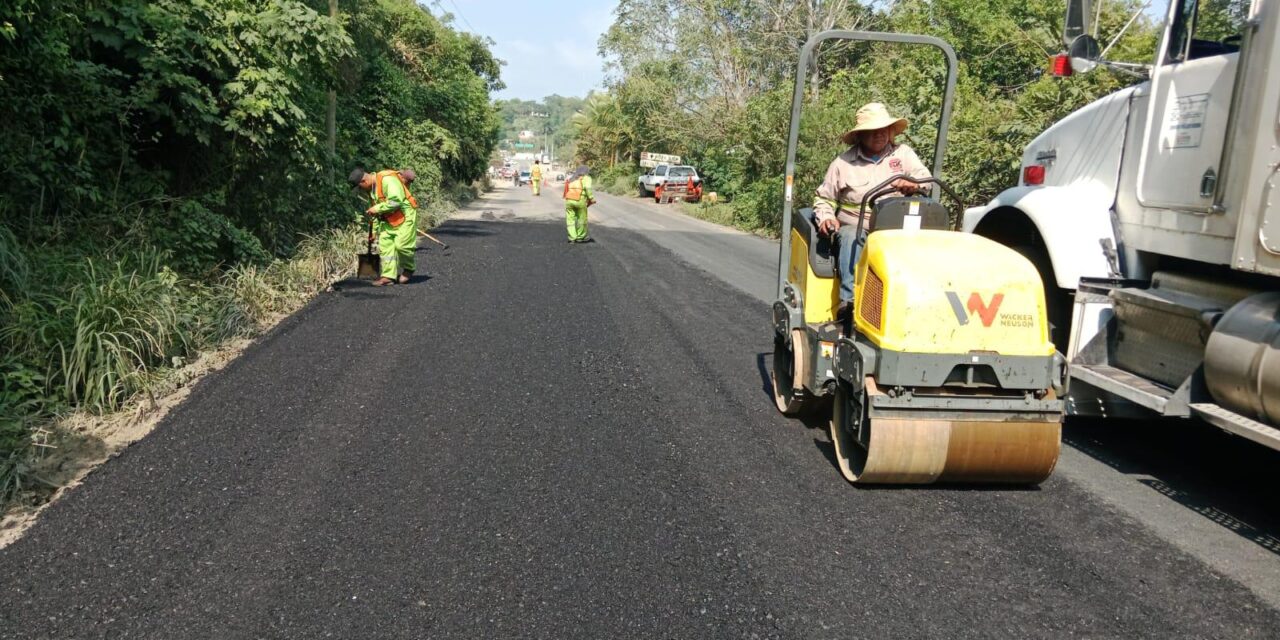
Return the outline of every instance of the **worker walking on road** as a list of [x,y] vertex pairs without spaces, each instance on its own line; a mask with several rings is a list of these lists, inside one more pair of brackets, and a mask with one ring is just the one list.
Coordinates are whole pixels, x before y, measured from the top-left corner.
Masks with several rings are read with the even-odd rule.
[[531,169],[531,177],[532,193],[535,197],[540,195],[540,189],[542,178],[542,169],[539,160],[535,159],[534,163]]
[[382,268],[381,277],[373,282],[373,286],[383,286],[396,283],[404,284],[409,282],[414,273],[416,265],[416,235],[417,219],[416,200],[412,196],[406,183],[412,182],[417,177],[412,170],[387,170],[372,174],[358,167],[349,177],[351,184],[370,194],[372,205],[364,212],[368,216],[376,216],[379,248]]
[[[838,267],[840,279],[840,306],[837,317],[848,317],[852,304],[856,265],[862,240],[856,237],[861,200],[868,190],[892,176],[900,174],[919,179],[930,177],[930,173],[910,147],[893,143],[894,139],[908,128],[907,119],[892,117],[882,103],[868,103],[856,111],[856,126],[841,136],[841,141],[852,146],[832,161],[816,194],[814,210],[819,232],[833,237],[838,249]],[[899,179],[891,185],[905,196],[922,189],[919,185]]]
[[566,222],[569,243],[582,243],[593,242],[587,232],[588,207],[595,202],[592,189],[592,181],[589,175],[589,168],[584,165],[578,167],[565,183],[564,191]]

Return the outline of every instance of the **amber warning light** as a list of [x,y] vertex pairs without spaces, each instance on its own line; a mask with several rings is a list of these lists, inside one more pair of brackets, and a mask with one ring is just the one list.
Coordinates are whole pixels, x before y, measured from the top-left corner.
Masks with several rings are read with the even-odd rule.
[[1053,76],[1058,77],[1067,77],[1072,75],[1072,68],[1069,54],[1060,54],[1052,58],[1051,71]]

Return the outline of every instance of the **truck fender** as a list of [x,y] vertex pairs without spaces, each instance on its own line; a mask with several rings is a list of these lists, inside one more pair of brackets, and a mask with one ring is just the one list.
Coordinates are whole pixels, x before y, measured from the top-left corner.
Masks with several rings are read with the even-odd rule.
[[[1031,225],[1030,232],[1040,239],[1048,255],[1059,288],[1074,290],[1081,277],[1107,277],[1111,271],[1102,243],[1108,240],[1116,247],[1116,241],[1111,213],[1114,194],[1108,190],[1085,184],[1059,186],[1021,186],[1007,189],[984,206],[965,209],[961,230],[1009,243],[1009,234],[1020,226]],[[1022,244],[1035,241],[1025,233]]]

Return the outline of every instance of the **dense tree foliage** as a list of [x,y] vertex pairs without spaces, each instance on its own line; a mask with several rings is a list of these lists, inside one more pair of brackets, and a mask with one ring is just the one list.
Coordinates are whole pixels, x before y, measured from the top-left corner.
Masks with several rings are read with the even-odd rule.
[[[935,35],[953,44],[960,61],[959,80],[944,174],[970,204],[982,202],[1015,182],[1022,147],[1051,121],[1133,80],[1105,70],[1066,79],[1051,78],[1045,72],[1051,55],[1060,51],[1064,3],[1060,0],[900,0],[886,4],[837,0],[799,3],[777,0],[621,0],[615,22],[599,43],[610,69],[607,94],[592,96],[577,123],[579,157],[603,168],[620,162],[631,173],[639,151],[678,153],[697,164],[713,190],[733,201],[734,222],[747,228],[774,229],[780,214],[785,140],[799,47],[810,35],[831,27]],[[811,84],[802,121],[796,190],[802,199],[810,197],[831,158],[841,150],[838,135],[852,125],[857,107],[878,100],[912,121],[908,140],[927,159],[932,153],[945,76],[944,58],[932,48],[842,43],[823,47],[818,65],[805,73]],[[1135,0],[1104,3],[1099,33],[1105,43],[1138,11],[1137,20],[1107,56],[1111,59],[1150,63],[1157,30]],[[652,15],[672,15],[670,20],[650,20]]]
[[[500,86],[498,65],[484,40],[454,31],[412,0],[343,1],[339,17],[329,18],[327,0],[8,0],[0,7],[0,225],[0,498],[14,487],[13,461],[22,454],[26,419],[68,407],[112,409],[145,386],[151,372],[260,320],[286,296],[333,269],[326,250],[345,246],[331,230],[352,225],[359,205],[344,181],[352,166],[415,168],[420,178],[414,190],[428,209],[455,185],[467,185],[483,174],[501,125],[488,94]],[[337,92],[335,154],[329,155],[326,120],[330,88]],[[304,273],[281,261],[300,254],[317,273]]]
[[[328,6],[324,0],[128,0],[106,3],[83,0],[16,0],[0,10],[0,103],[7,117],[0,124],[0,208],[8,225],[30,244],[52,239],[150,242],[173,252],[181,267],[195,269],[288,253],[299,233],[323,228],[349,217],[339,179],[354,162],[393,164],[414,161],[446,181],[470,181],[482,173],[498,127],[487,93],[498,86],[498,65],[483,42],[452,30],[409,0],[351,3],[336,22],[317,10]],[[337,159],[325,153],[326,95],[330,85],[339,89]],[[220,246],[180,246],[183,224],[195,225]],[[410,137],[434,148],[431,153],[413,150],[417,157],[395,157]]]

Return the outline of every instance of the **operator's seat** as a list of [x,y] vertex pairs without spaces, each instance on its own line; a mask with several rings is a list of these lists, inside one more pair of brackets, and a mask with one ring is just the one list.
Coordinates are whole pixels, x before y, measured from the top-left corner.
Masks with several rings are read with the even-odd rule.
[[828,237],[818,233],[814,210],[810,208],[799,209],[798,215],[792,215],[792,227],[801,237],[807,239],[808,247],[808,260],[814,275],[825,278],[832,278],[836,276],[836,265],[837,257],[833,241]]

